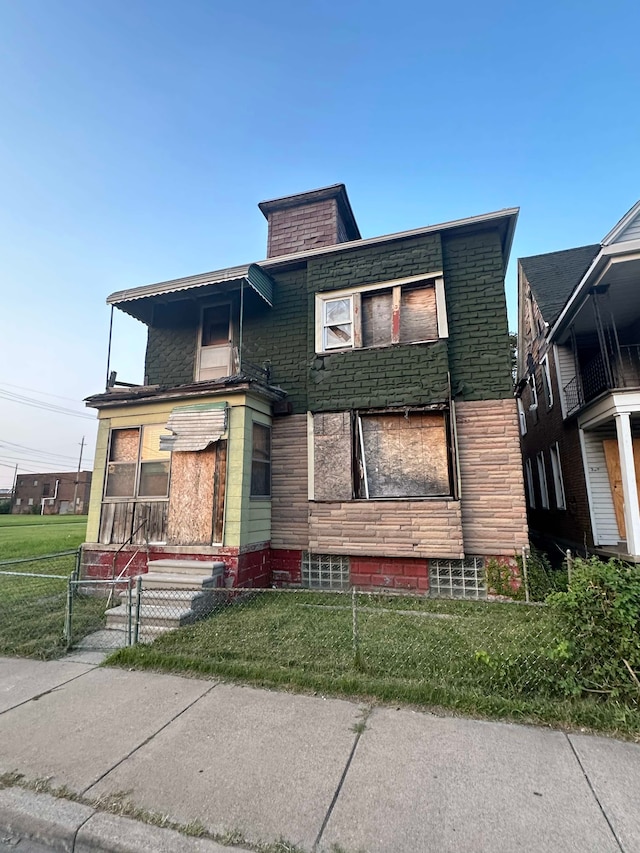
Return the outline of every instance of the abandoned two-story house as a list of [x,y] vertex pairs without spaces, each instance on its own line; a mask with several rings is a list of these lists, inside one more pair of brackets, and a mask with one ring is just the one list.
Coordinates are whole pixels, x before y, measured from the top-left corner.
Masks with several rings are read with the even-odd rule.
[[224,560],[227,586],[287,584],[339,589],[350,584],[476,596],[484,593],[483,564],[489,556],[511,561],[528,540],[516,403],[512,391],[504,280],[517,214],[515,208],[376,238],[362,239],[343,184],[259,204],[268,224],[267,260],[114,293],[107,302],[149,327],[144,386],[111,388],[87,399],[100,420],[86,545],[83,550],[84,572],[99,577],[130,560],[131,572],[146,571],[149,559]]
[[570,547],[633,559],[640,558],[640,512],[638,504],[638,473],[640,466],[640,201],[623,217],[601,243],[519,259],[519,407],[531,532],[548,546]]

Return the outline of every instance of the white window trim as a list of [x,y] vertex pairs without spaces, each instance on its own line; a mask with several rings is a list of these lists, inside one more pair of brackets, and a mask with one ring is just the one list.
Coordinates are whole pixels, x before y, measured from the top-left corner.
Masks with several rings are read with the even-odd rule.
[[[218,307],[229,306],[229,341],[227,345],[230,352],[229,361],[231,364],[231,352],[233,345],[233,309],[234,305],[233,300],[229,299],[221,302],[206,302],[201,305],[200,310],[199,324],[197,336],[197,347],[195,363],[195,381],[200,381],[201,357],[203,348],[206,349],[202,343],[204,324],[204,314],[207,309]],[[220,349],[226,345],[217,345]]]
[[[548,353],[542,358],[541,365],[544,372],[543,383],[543,389],[545,394],[547,409],[550,410],[553,406],[554,401],[549,362]],[[546,379],[546,387],[544,381]]]
[[562,474],[560,456],[559,445],[557,441],[555,444],[550,447],[550,454],[554,484],[554,488],[556,503],[556,508],[560,510],[566,510],[566,499]]
[[535,509],[536,507],[535,495],[533,479],[533,473],[531,459],[527,459],[525,464],[528,504],[531,509]]
[[531,401],[529,406],[529,410],[533,411],[537,410],[538,406],[538,398],[536,385],[535,372],[530,374],[528,382],[531,394]]
[[[353,349],[356,344],[356,319],[355,315],[359,312],[354,304],[354,294],[346,296],[337,296],[325,297],[321,302],[321,346],[323,352],[332,352],[338,350]],[[348,321],[336,325],[351,325],[351,340],[350,344],[338,344],[334,346],[328,346],[326,339],[326,330],[331,324],[327,322],[326,315],[327,306],[333,301],[348,301],[350,313]]]
[[518,418],[519,418],[520,434],[523,436],[527,434],[527,428],[526,415],[522,401],[519,396],[516,401],[517,402]]
[[[441,270],[437,272],[363,285],[341,290],[324,291],[315,294],[315,349],[317,354],[328,354],[362,348],[360,322],[361,322],[360,305],[361,296],[374,291],[394,288],[421,282],[432,283],[435,290],[438,339],[449,337],[443,274]],[[324,345],[324,306],[326,302],[342,298],[351,298],[352,304],[352,318],[353,326],[352,343],[343,347],[333,347],[327,350]],[[416,341],[411,343],[424,343],[435,339],[429,339],[424,341]]]
[[546,468],[544,458],[544,454],[542,451],[537,454],[537,465],[539,482],[541,497],[541,508],[545,509],[549,509],[549,499],[546,472]]

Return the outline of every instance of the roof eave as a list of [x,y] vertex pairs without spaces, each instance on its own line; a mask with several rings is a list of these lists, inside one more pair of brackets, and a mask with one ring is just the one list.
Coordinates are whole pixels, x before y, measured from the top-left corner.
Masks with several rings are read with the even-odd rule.
[[[506,268],[510,255],[519,209],[514,207],[466,218],[370,238],[354,240],[319,248],[258,261],[255,265],[264,270],[277,270],[317,257],[364,248],[445,231],[499,223],[502,219],[506,221],[506,230],[502,248]],[[113,293],[107,297],[107,304],[119,307],[124,303],[147,297],[154,297],[218,283],[239,280],[247,275],[252,263],[220,270],[119,291]]]

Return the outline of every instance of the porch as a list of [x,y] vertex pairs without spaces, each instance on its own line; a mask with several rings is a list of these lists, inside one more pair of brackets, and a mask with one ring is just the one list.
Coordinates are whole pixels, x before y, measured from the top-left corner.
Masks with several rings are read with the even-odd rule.
[[601,552],[626,559],[640,560],[640,513],[638,484],[640,480],[640,392],[630,391],[624,392],[616,391],[584,410],[579,419],[579,428],[594,543]]

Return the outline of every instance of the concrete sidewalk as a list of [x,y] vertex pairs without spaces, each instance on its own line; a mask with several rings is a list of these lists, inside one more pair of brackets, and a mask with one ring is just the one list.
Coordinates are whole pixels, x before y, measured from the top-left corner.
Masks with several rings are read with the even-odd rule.
[[385,853],[511,851],[598,853],[640,853],[640,746],[597,737],[572,735],[545,729],[448,717],[391,708],[369,709],[352,702],[268,691],[176,676],[96,668],[92,658],[52,662],[0,659],[0,773],[20,772],[28,780],[45,779],[86,798],[79,804],[11,787],[0,792],[0,834],[37,838],[52,849],[83,851],[231,851],[211,841],[197,840],[97,811],[90,802],[115,795],[148,812],[164,815],[180,825],[198,822],[219,839],[234,832],[251,846],[283,839],[307,851]]

